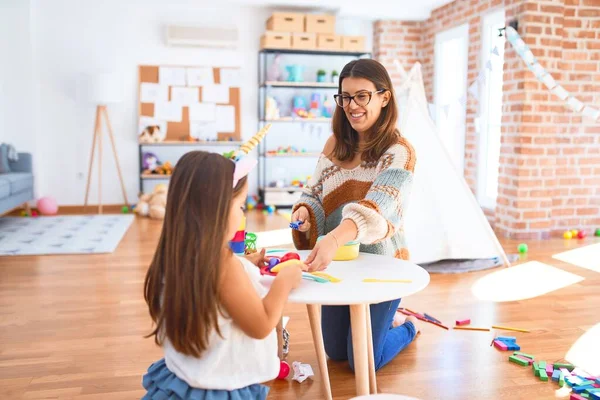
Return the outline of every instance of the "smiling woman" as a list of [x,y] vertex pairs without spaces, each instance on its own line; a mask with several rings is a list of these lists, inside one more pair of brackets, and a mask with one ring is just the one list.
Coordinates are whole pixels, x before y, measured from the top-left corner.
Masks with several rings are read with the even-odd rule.
[[[299,229],[293,231],[294,244],[299,249],[313,249],[306,261],[312,270],[322,270],[331,262],[338,248],[352,241],[360,242],[360,251],[405,259],[409,256],[404,237],[404,209],[411,187],[416,159],[413,148],[397,129],[398,111],[395,95],[389,75],[379,62],[369,59],[360,59],[348,63],[340,73],[338,94],[334,96],[337,106],[333,118],[333,134],[326,143],[314,173],[293,211],[292,221],[304,221]],[[396,300],[375,305],[370,307],[375,365],[376,370],[390,361],[415,338],[418,331],[415,317],[406,318],[396,312],[400,299]],[[324,306],[322,310],[322,323],[325,349],[329,357],[336,360],[348,360],[352,368],[352,338],[350,332],[350,314],[347,306]]]

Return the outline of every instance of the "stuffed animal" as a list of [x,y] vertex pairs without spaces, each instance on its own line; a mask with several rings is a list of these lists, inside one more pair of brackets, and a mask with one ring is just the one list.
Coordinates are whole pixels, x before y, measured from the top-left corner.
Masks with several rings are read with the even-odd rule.
[[167,186],[164,184],[157,184],[151,194],[142,194],[139,199],[137,206],[135,208],[136,213],[141,216],[148,216],[153,219],[163,220],[164,218],[166,209],[167,193]]
[[161,142],[165,140],[166,134],[162,132],[158,124],[153,126],[147,126],[142,132],[139,136],[139,143],[150,143]]

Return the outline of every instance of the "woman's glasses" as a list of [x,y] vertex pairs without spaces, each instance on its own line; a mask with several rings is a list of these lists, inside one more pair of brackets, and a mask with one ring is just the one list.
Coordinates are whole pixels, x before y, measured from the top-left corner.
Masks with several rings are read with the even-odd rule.
[[372,91],[360,91],[354,95],[350,96],[345,94],[337,94],[333,96],[338,106],[344,108],[350,105],[350,103],[353,99],[358,106],[363,107],[367,106],[370,102],[373,94],[377,94],[382,93],[386,91],[386,89],[381,89],[374,92]]

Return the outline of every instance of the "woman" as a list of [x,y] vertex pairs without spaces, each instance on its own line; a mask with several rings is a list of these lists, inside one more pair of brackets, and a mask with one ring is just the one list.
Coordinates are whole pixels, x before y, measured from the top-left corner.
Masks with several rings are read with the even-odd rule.
[[[297,249],[313,249],[306,261],[311,270],[322,270],[331,262],[339,246],[354,240],[360,241],[361,252],[385,255],[408,260],[403,231],[403,211],[410,191],[415,163],[414,149],[401,135],[396,127],[398,114],[395,96],[389,74],[379,62],[367,58],[349,62],[340,73],[338,94],[334,96],[337,104],[333,119],[333,135],[326,143],[314,173],[300,200],[294,205],[292,221],[304,221],[298,231],[293,231],[294,242]],[[390,361],[413,340],[418,332],[416,318],[403,316],[396,312],[401,299],[370,306],[374,348],[375,368],[379,369]],[[326,353],[333,360],[347,360],[354,369],[349,306],[322,306],[322,327]],[[316,238],[325,235],[318,243]]]

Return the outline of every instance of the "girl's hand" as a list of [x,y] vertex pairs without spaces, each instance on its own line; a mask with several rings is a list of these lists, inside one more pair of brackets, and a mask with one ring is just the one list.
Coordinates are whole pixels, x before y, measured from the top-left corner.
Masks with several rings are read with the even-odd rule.
[[316,243],[312,251],[306,259],[305,262],[309,267],[309,272],[325,270],[333,259],[338,248],[338,244],[331,234],[328,234]]
[[302,278],[302,269],[300,265],[291,265],[284,268],[279,272],[277,274],[275,280],[282,280],[288,284],[291,289],[295,289],[300,285]]
[[309,219],[310,215],[306,207],[302,206],[301,205],[292,215],[291,220],[294,221],[300,221],[304,223],[300,225],[298,229],[301,232],[305,232],[309,231],[311,225],[310,224]]
[[266,254],[266,250],[264,248],[259,251],[245,256],[245,258],[252,262],[255,265],[259,268],[261,268],[268,264],[268,260],[265,255]]

